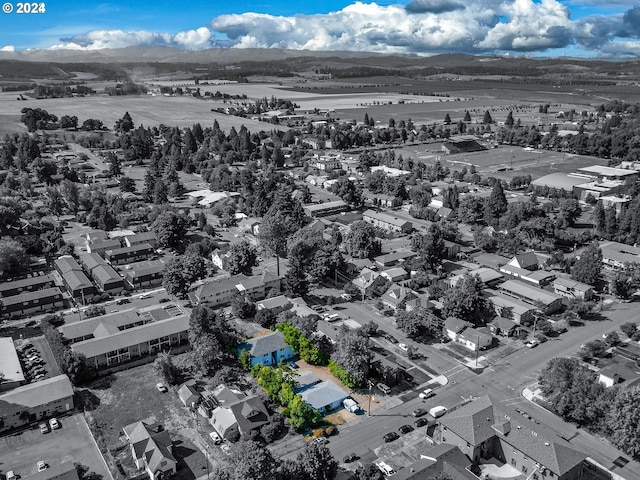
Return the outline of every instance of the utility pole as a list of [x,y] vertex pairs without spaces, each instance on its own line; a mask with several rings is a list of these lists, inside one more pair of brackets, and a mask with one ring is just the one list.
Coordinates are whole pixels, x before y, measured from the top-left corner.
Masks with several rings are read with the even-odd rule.
[[479,336],[477,336],[476,352],[475,361],[475,365],[476,369],[478,365],[478,359],[480,347],[479,342]]
[[372,383],[369,379],[368,381],[368,394],[369,396],[368,401],[368,405],[367,416],[370,417],[371,415],[371,399],[372,395],[371,393],[372,387]]

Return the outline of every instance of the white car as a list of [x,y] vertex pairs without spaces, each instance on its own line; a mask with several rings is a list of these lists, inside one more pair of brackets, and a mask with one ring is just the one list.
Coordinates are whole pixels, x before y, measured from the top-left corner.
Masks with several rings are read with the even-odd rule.
[[404,351],[408,351],[408,345],[403,343],[399,343],[398,347]]
[[218,433],[214,431],[209,434],[210,438],[215,445],[220,445],[222,442],[222,440]]
[[156,384],[156,388],[159,392],[166,393],[168,390],[167,386],[160,382]]
[[431,397],[435,395],[435,394],[432,389],[425,389],[424,391],[419,394],[419,398],[424,399],[430,398]]
[[47,464],[43,461],[38,461],[37,464],[37,468],[38,472],[41,472],[47,469]]
[[535,339],[530,341],[525,344],[528,348],[534,348],[538,346],[539,345],[539,341]]
[[49,420],[49,424],[52,430],[54,430],[60,428],[60,424],[57,419],[58,418],[53,418]]

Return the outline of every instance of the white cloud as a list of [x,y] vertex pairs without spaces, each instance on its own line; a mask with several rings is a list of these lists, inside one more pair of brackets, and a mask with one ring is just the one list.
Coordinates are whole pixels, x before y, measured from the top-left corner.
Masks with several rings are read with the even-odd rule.
[[0,48],[0,51],[7,52],[15,52],[15,46],[11,45],[7,45]]
[[[174,34],[148,31],[96,30],[66,38],[52,48],[92,49],[117,48],[133,45],[154,46],[167,46],[190,50],[195,50],[221,46],[232,46],[236,48],[275,48],[323,50],[370,51],[384,53],[423,53],[456,52],[474,53],[550,51],[576,45],[595,54],[599,48],[606,45],[608,51],[614,51],[618,42],[640,38],[640,7],[632,8],[623,14],[601,15],[571,21],[569,8],[559,0],[475,0],[471,2],[460,0],[412,0],[406,5],[392,5],[386,6],[358,1],[338,11],[325,14],[283,16],[253,13],[221,15],[212,19],[207,26]],[[633,51],[633,47],[620,42],[621,49]],[[223,34],[216,39],[216,33]]]
[[54,45],[50,49],[74,49],[93,50],[111,48],[120,48],[133,45],[152,46],[166,46],[180,48],[188,50],[196,50],[215,46],[215,35],[207,27],[201,27],[195,30],[190,30],[174,34],[144,31],[98,30],[93,30],[84,34],[75,35],[68,38],[62,38],[60,44]]

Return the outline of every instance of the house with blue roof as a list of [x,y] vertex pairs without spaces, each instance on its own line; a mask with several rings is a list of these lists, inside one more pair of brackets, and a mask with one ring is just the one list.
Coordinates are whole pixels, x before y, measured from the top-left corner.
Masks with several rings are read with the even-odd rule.
[[248,350],[251,358],[251,366],[258,364],[270,366],[276,365],[281,361],[285,361],[295,357],[295,353],[289,345],[285,342],[283,333],[279,331],[275,331],[270,333],[249,339],[238,347],[238,355],[244,350]]
[[315,410],[321,413],[327,412],[342,407],[342,401],[349,397],[348,393],[331,380],[313,384],[299,393],[305,403],[309,405]]

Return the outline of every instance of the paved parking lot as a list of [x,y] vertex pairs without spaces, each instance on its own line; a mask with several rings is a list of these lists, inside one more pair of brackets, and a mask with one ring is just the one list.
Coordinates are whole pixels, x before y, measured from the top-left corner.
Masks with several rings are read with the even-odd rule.
[[36,465],[38,461],[43,461],[51,466],[70,461],[86,465],[90,470],[102,476],[103,480],[113,480],[81,414],[75,414],[70,416],[58,417],[61,427],[46,434],[41,433],[37,425],[31,429],[18,433],[0,437],[0,470],[3,475],[11,469],[19,476],[24,477],[36,473]]

